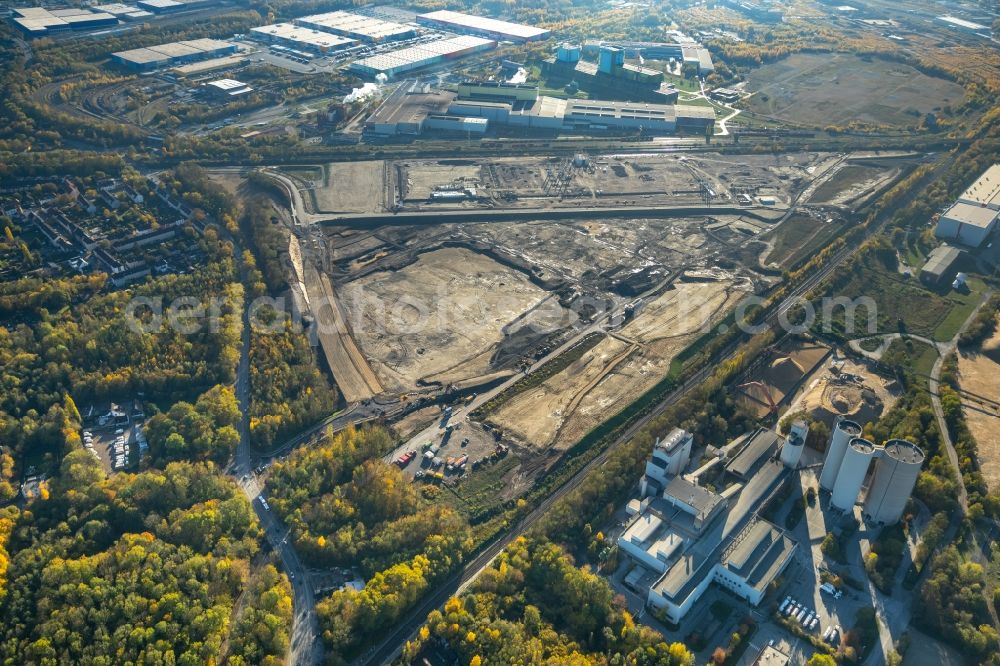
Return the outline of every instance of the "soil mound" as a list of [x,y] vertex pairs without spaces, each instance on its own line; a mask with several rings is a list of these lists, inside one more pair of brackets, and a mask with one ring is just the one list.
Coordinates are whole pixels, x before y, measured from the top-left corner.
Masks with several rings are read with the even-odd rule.
[[767,374],[767,382],[780,390],[783,394],[787,394],[801,378],[805,374],[804,370],[800,364],[792,358],[786,356],[775,359],[771,364]]

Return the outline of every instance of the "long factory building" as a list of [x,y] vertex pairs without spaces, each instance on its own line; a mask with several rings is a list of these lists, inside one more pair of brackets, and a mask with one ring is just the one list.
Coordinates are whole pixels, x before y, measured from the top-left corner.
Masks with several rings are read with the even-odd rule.
[[393,22],[367,16],[338,10],[331,12],[307,16],[293,20],[295,24],[301,26],[367,43],[379,43],[403,40],[415,37],[417,33],[413,26]]
[[474,119],[463,125],[457,121],[452,124],[463,131],[481,133],[488,124],[522,127],[553,131],[601,131],[640,130],[651,133],[673,133],[679,130],[703,132],[714,126],[715,112],[709,107],[612,101],[564,99],[538,95],[538,88],[517,84],[469,82],[459,85],[458,92],[432,91],[429,87],[406,83],[391,94],[366,122],[366,130],[374,134],[389,136],[421,133],[425,129],[440,129],[441,122],[426,125],[423,121],[432,116],[450,116],[456,118]]
[[496,41],[472,36],[456,36],[422,43],[393,51],[374,55],[358,60],[351,64],[350,70],[359,74],[373,78],[383,75],[391,79],[401,74],[432,66],[448,60],[452,60],[476,53],[496,48]]
[[422,25],[454,32],[458,32],[485,37],[501,41],[526,42],[544,39],[549,35],[550,31],[542,28],[446,10],[441,10],[423,14],[417,16],[417,22]]
[[645,42],[614,40],[603,40],[599,41],[588,41],[583,45],[582,50],[585,54],[596,56],[603,49],[608,47],[622,49],[628,58],[643,58],[649,60],[668,60],[672,58],[681,62],[686,66],[696,67],[700,75],[706,75],[714,71],[714,63],[708,50],[692,40],[683,42]]
[[232,43],[213,39],[204,38],[193,40],[174,42],[148,47],[112,53],[112,60],[131,69],[138,71],[151,71],[171,66],[225,56],[237,52],[237,46]]
[[279,23],[252,28],[250,32],[251,37],[259,41],[271,44],[276,44],[294,49],[323,55],[340,51],[350,48],[358,44],[358,40],[290,23]]
[[788,532],[760,517],[759,509],[779,494],[796,466],[809,428],[799,421],[786,439],[763,427],[736,442],[724,459],[724,480],[730,484],[720,493],[700,483],[700,477],[712,464],[685,475],[691,461],[692,434],[676,428],[662,440],[658,439],[640,482],[641,496],[630,501],[626,511],[632,516],[617,545],[634,565],[623,583],[645,597],[648,606],[662,610],[672,623],[680,622],[714,583],[757,607],[763,600],[769,587],[792,562],[798,545]]
[[56,32],[75,30],[86,30],[117,25],[119,21],[115,15],[107,12],[92,11],[86,8],[48,9],[38,7],[14,9],[13,23],[25,34],[32,37],[40,37]]
[[982,246],[1000,225],[1000,163],[991,166],[959,196],[956,202],[943,213],[939,219],[936,228],[937,237],[953,241],[963,245],[975,248]]

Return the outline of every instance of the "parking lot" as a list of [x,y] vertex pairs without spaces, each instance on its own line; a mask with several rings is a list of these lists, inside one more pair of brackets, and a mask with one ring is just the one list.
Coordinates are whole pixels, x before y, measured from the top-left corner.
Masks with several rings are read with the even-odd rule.
[[100,426],[84,428],[81,434],[84,446],[102,465],[108,472],[121,471],[132,466],[139,458],[139,439],[136,427],[128,424]]
[[390,461],[398,465],[403,471],[417,480],[436,482],[460,478],[492,460],[506,456],[508,452],[507,447],[499,443],[492,432],[471,421],[457,420],[451,424],[452,408],[446,408],[434,425],[424,431],[419,438],[412,439],[409,445],[394,452]]

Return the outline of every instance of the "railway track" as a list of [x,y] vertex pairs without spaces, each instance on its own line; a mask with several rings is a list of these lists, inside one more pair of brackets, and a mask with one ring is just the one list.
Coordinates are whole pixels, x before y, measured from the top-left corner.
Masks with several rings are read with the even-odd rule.
[[[666,409],[679,401],[708,378],[717,367],[734,356],[746,340],[736,339],[717,351],[711,359],[646,413],[635,420],[608,447],[569,478],[512,528],[487,545],[459,571],[446,580],[389,632],[380,644],[353,662],[351,666],[374,666],[387,663],[397,657],[406,641],[412,639],[430,611],[441,606],[453,595],[461,594],[513,540],[523,535],[537,523],[553,505],[571,492],[584,477],[603,465],[616,450],[630,440]],[[946,166],[946,162],[940,159],[935,167],[914,185],[909,195],[880,213],[881,217],[855,242],[836,252],[823,266],[792,289],[769,311],[760,325],[762,329],[778,325],[791,309],[801,302],[803,296],[819,286],[837,269],[856,253],[867,239],[881,232],[893,212],[908,204],[916,194]]]
[[[464,591],[492,562],[507,546],[534,526],[554,504],[571,492],[585,476],[603,465],[616,450],[634,437],[656,417],[679,401],[708,378],[717,366],[734,356],[745,341],[738,338],[717,352],[712,362],[707,363],[671,392],[652,409],[635,421],[609,446],[568,479],[513,528],[490,544],[436,590],[422,603],[408,614],[408,618],[394,629],[379,646],[355,661],[353,666],[372,666],[387,663],[396,657],[406,641],[411,639],[430,611],[441,606],[449,598]],[[857,250],[855,246],[842,249],[823,267],[796,287],[767,315],[762,326],[773,326],[793,307],[800,302],[801,297],[819,285]],[[875,228],[881,230],[881,224]]]

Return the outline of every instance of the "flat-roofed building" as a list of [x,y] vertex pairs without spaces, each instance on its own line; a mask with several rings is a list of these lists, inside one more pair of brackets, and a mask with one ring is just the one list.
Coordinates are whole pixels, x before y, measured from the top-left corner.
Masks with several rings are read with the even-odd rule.
[[171,68],[172,73],[180,77],[185,77],[223,69],[230,69],[245,63],[248,60],[245,55],[237,54],[180,65]]
[[253,92],[253,88],[243,82],[233,79],[224,78],[205,83],[204,86],[209,95],[217,99],[228,101],[248,94]]
[[400,86],[388,96],[376,110],[365,120],[365,131],[381,136],[404,135],[418,135],[422,130],[426,119],[432,115],[442,115],[455,98],[454,93],[431,89],[429,86],[413,81]]
[[747,479],[770,457],[777,451],[781,438],[775,431],[765,428],[761,428],[756,431],[739,446],[735,454],[725,467],[726,471],[743,480]]
[[390,79],[415,70],[429,67],[448,61],[495,48],[496,42],[478,37],[466,36],[457,36],[423,43],[391,52],[378,54],[355,61],[350,67],[351,71],[371,77],[386,76]]
[[619,548],[637,562],[652,571],[662,574],[668,567],[669,563],[684,543],[684,538],[670,529],[659,516],[652,512],[647,511],[635,516],[618,540]]
[[920,281],[930,286],[936,286],[951,280],[956,271],[956,265],[964,254],[960,249],[950,245],[944,244],[932,250],[920,272]]
[[548,130],[561,130],[566,126],[565,118],[569,104],[568,100],[540,95],[534,103],[519,103],[513,107],[509,116],[509,123],[513,126],[518,126]]
[[140,10],[134,5],[128,5],[121,3],[111,3],[107,4],[94,6],[92,9],[96,11],[111,14],[118,17],[121,17]]
[[662,440],[658,437],[654,445],[653,452],[646,465],[645,475],[640,484],[641,491],[644,496],[661,492],[666,487],[670,477],[677,476],[684,472],[690,460],[693,438],[692,434],[680,428],[675,428]]
[[[771,461],[761,467],[751,479],[732,496],[732,500],[700,529],[686,548],[679,552],[662,575],[648,589],[647,604],[663,611],[670,622],[677,623],[691,610],[713,582],[741,596],[754,606],[760,603],[768,587],[793,559],[796,543],[781,529],[757,517],[757,509],[776,496],[787,479],[790,470],[779,462]],[[671,518],[671,526],[678,522]]]
[[1000,211],[980,205],[960,202],[951,206],[939,219],[935,231],[935,235],[940,238],[951,240],[970,247],[979,247],[988,239],[998,225],[1000,217]]
[[236,45],[225,41],[203,38],[178,42],[174,42],[143,48],[111,53],[112,60],[129,68],[140,71],[151,71],[165,67],[215,58],[234,53],[238,50]]
[[[769,587],[793,559],[797,544],[786,532],[757,515],[759,508],[778,496],[789,475],[787,467],[773,460],[759,467],[745,484],[735,484],[720,494],[703,487],[683,476],[669,476],[659,496],[629,501],[628,513],[632,518],[617,542],[619,549],[638,565],[626,577],[625,585],[647,597],[647,604],[663,611],[671,622],[678,623],[714,582],[756,606],[761,603]],[[667,438],[663,453],[681,455],[690,434],[676,428]],[[651,486],[660,483],[651,479]]]
[[796,544],[785,532],[769,522],[757,519],[744,529],[744,533],[738,536],[724,553],[715,573],[715,582],[743,598],[752,605],[759,605],[767,591],[767,586],[783,571],[794,555]]
[[968,188],[958,198],[957,202],[986,207],[996,211],[1000,211],[1000,164],[995,164],[990,167]]
[[713,108],[650,103],[565,99],[539,95],[534,101],[496,102],[462,98],[451,106],[449,113],[489,118],[495,122],[517,126],[559,131],[564,129],[592,131],[620,130],[631,129],[651,133],[673,133],[678,129],[704,130],[714,125],[715,115]]
[[18,8],[13,10],[16,15],[13,19],[13,23],[25,34],[32,37],[38,37],[61,31],[86,30],[118,25],[118,18],[109,12],[95,11],[86,8],[48,9],[37,7],[32,8]]
[[416,36],[417,32],[412,26],[367,16],[338,10],[330,12],[302,17],[294,20],[295,24],[369,43],[377,43],[407,39]]
[[485,133],[488,127],[488,119],[479,117],[463,117],[451,115],[432,114],[434,115],[428,115],[424,121],[422,131],[433,130],[447,132],[451,132],[480,135]]
[[351,47],[358,44],[357,40],[342,36],[290,23],[280,23],[252,28],[250,32],[251,37],[262,42],[282,45],[295,49],[321,54],[334,53]]
[[544,39],[549,35],[550,31],[546,29],[489,18],[447,10],[439,10],[417,16],[417,23],[446,30],[457,31],[504,41],[521,42],[526,42]]
[[565,117],[566,121],[573,124],[595,125],[618,128],[627,128],[673,132],[676,127],[674,106],[643,103],[622,102],[601,100],[570,100]]
[[510,103],[473,100],[457,100],[448,107],[447,114],[458,116],[484,118],[492,122],[500,124],[508,124],[512,107]]
[[788,666],[790,663],[790,658],[782,652],[772,645],[765,645],[761,650],[751,666]]
[[137,0],[137,5],[142,8],[155,14],[162,14],[180,11],[187,8],[184,3],[173,0]]
[[530,102],[536,100],[539,95],[539,89],[536,85],[488,81],[467,81],[459,83],[457,90],[460,99],[506,102]]

